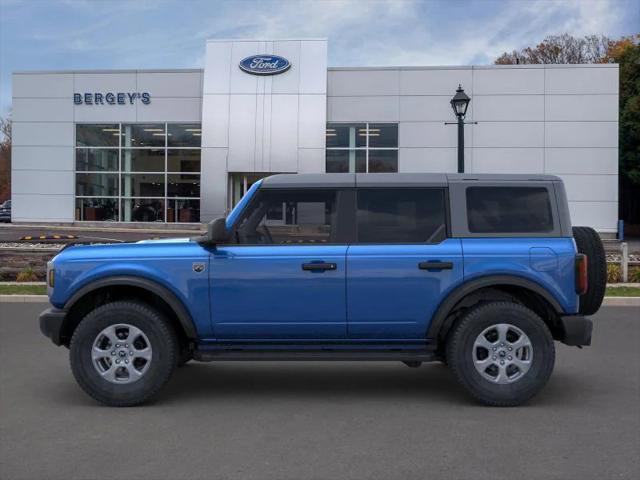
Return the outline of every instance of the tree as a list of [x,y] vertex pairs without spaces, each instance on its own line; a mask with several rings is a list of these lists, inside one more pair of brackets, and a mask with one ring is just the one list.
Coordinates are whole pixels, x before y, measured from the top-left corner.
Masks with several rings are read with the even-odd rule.
[[614,62],[619,64],[620,79],[619,96],[619,167],[620,189],[619,215],[631,228],[626,229],[630,233],[640,236],[640,34],[613,40],[603,36],[594,35],[577,38],[567,34],[553,36],[549,36],[536,46],[504,53],[495,60],[495,64],[505,65],[510,64],[523,64],[592,63],[603,63]]
[[640,235],[640,33],[634,37],[625,37],[610,44],[607,55],[620,65],[619,118],[619,164],[621,201],[620,206],[620,215],[626,222],[635,225],[627,232],[636,235]]
[[10,180],[11,176],[11,120],[0,117],[0,202],[1,202],[11,197],[11,184]]
[[528,47],[519,51],[505,52],[495,60],[495,64],[505,65],[510,64],[575,64],[604,63],[607,59],[607,53],[612,43],[610,39],[604,36],[593,35],[577,38],[567,34],[548,36],[539,44],[533,48]]

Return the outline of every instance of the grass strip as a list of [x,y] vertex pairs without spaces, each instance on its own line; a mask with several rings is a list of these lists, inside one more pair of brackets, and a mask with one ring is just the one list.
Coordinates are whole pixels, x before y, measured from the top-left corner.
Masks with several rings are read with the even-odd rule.
[[47,293],[45,285],[26,285],[17,283],[12,285],[0,285],[0,295],[43,295]]

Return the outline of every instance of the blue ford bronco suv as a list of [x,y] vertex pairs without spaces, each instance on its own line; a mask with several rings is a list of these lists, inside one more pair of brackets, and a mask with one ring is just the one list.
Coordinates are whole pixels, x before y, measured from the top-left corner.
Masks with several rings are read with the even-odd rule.
[[189,361],[272,360],[327,360],[400,361],[413,368],[428,360],[445,362],[461,385],[481,403],[498,406],[521,405],[544,387],[554,367],[554,340],[576,346],[590,345],[592,323],[586,316],[596,313],[603,299],[606,278],[604,249],[596,232],[586,227],[572,227],[564,186],[559,177],[539,175],[401,174],[282,174],[257,181],[228,216],[211,222],[204,237],[155,240],[118,244],[73,245],[63,249],[48,265],[48,294],[53,307],[40,314],[40,330],[56,344],[69,347],[71,368],[79,385],[93,398],[111,406],[130,406],[150,400],[169,379],[175,368]]

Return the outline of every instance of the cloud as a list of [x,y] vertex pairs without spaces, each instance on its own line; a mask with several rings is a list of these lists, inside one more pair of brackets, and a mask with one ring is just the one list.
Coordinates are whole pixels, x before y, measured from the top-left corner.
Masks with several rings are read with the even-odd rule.
[[10,103],[10,72],[17,70],[92,68],[191,68],[204,66],[205,42],[207,38],[285,38],[324,37],[329,39],[329,64],[333,66],[456,65],[491,62],[502,53],[538,43],[547,35],[567,32],[575,35],[602,34],[614,37],[636,33],[640,24],[640,0],[540,0],[516,1],[494,0],[443,1],[377,0],[271,1],[215,1],[193,0],[116,1],[66,0],[58,2],[20,2],[16,0],[0,0],[0,111],[6,112]]

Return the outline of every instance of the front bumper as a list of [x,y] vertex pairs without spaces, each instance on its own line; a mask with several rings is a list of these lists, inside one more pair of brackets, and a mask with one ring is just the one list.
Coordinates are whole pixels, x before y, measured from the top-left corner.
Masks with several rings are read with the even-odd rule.
[[62,340],[61,336],[62,328],[67,312],[53,307],[42,312],[39,317],[40,330],[46,337],[50,338],[53,343],[58,346],[62,344]]
[[591,320],[581,315],[573,315],[569,316],[560,316],[561,332],[561,336],[560,341],[565,344],[571,346],[586,346],[591,345],[591,340],[593,324]]

